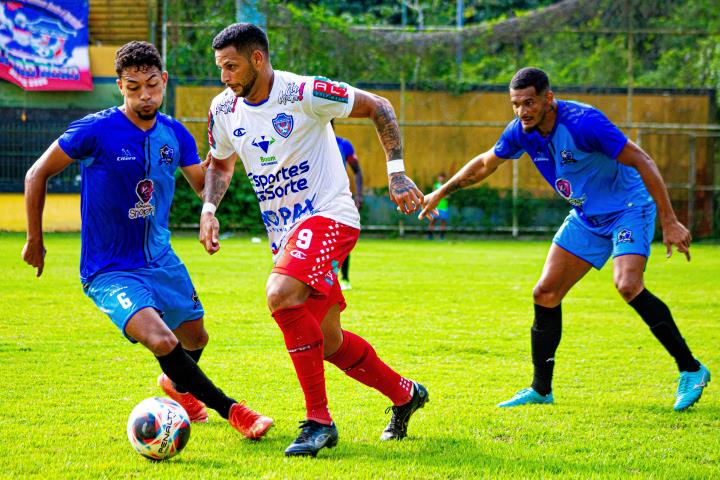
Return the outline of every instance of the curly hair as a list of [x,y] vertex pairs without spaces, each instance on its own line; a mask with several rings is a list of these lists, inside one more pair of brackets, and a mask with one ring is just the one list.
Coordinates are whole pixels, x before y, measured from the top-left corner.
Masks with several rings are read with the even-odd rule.
[[152,67],[156,67],[162,72],[162,61],[160,53],[154,45],[145,41],[131,41],[120,48],[116,53],[115,66],[115,70],[119,78],[126,68],[134,67],[143,72]]
[[230,45],[234,46],[238,52],[243,52],[249,55],[255,50],[259,50],[269,56],[269,43],[266,35],[264,31],[255,25],[248,23],[236,23],[228,26],[215,36],[212,43],[212,49],[217,50],[222,49]]

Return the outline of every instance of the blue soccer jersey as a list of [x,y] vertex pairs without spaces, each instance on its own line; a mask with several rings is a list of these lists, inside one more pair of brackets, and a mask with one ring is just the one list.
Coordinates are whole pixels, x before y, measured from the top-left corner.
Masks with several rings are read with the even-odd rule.
[[152,266],[170,250],[170,234],[168,220],[175,187],[174,173],[177,168],[199,163],[197,148],[193,138],[184,126],[169,116],[158,114],[156,123],[149,131],[143,131],[131,122],[119,108],[114,107],[85,117],[72,123],[58,141],[60,148],[70,157],[81,163],[81,237],[82,243],[80,267],[81,281],[86,282],[97,274],[110,271],[129,270]]
[[537,131],[525,133],[518,118],[510,122],[493,149],[499,158],[517,159],[526,151],[545,179],[556,191],[572,205],[579,217],[588,222],[588,217],[619,212],[631,207],[651,204],[653,201],[636,169],[620,163],[616,159],[629,139],[600,111],[591,106],[571,101],[557,101],[557,118],[549,136],[544,137]]
[[348,157],[354,155],[355,152],[351,142],[344,138],[336,136],[336,141],[340,150],[344,165],[346,165]]

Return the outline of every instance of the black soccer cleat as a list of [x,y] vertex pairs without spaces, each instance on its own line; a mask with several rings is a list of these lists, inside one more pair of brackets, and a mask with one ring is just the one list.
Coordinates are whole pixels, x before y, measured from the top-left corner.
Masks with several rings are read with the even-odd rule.
[[300,428],[301,432],[298,436],[288,447],[284,452],[286,456],[310,456],[315,457],[320,449],[325,447],[332,448],[337,445],[339,436],[338,431],[334,423],[327,425],[311,420],[306,420],[301,422]]
[[389,423],[379,438],[383,441],[392,440],[401,440],[407,436],[407,430],[410,418],[416,410],[421,409],[429,400],[428,390],[422,385],[413,381],[414,389],[414,393],[412,399],[406,404],[399,406],[392,406],[387,408],[386,413],[392,410],[393,414]]

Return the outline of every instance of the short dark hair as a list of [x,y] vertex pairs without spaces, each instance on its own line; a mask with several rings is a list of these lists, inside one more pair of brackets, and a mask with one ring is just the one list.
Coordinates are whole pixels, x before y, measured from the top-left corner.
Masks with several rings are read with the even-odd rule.
[[539,69],[531,67],[527,67],[521,69],[515,73],[510,83],[510,89],[515,90],[525,89],[531,86],[535,88],[536,94],[540,94],[550,89],[550,84],[549,79],[546,73]]
[[234,46],[238,52],[245,52],[248,56],[255,50],[260,50],[264,53],[269,56],[269,44],[268,39],[264,31],[255,25],[250,23],[236,23],[228,26],[215,36],[212,43],[212,49],[217,50],[222,49],[230,45]]
[[162,61],[160,53],[154,45],[145,41],[132,41],[122,46],[116,53],[115,64],[115,70],[119,78],[125,68],[134,67],[144,71],[152,67],[156,67],[162,72]]

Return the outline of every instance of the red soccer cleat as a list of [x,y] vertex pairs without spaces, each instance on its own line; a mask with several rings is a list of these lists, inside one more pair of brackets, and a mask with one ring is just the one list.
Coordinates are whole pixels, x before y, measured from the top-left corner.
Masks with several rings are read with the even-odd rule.
[[231,426],[241,433],[247,438],[252,439],[258,439],[264,435],[273,425],[273,420],[252,410],[243,403],[236,403],[231,406],[228,419]]
[[190,392],[181,393],[176,390],[170,378],[163,373],[158,378],[158,384],[163,391],[171,398],[180,404],[186,411],[191,422],[194,423],[206,423],[208,420],[208,414],[204,403],[197,399]]

